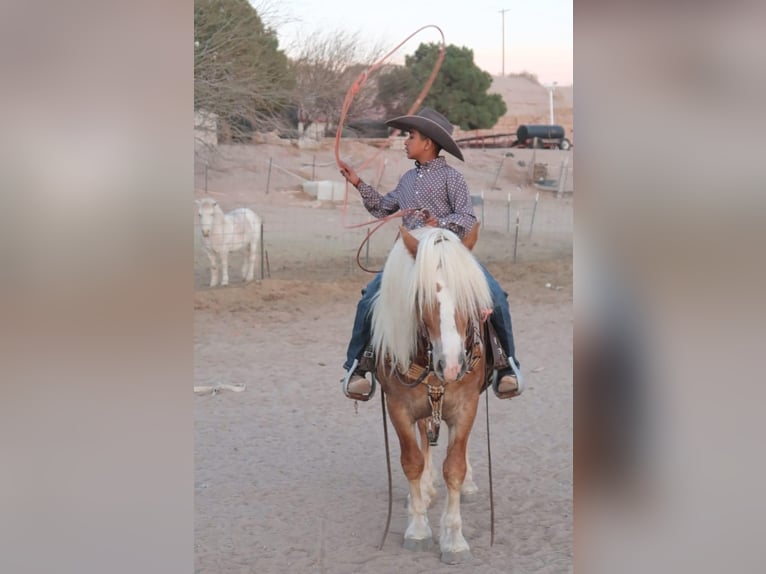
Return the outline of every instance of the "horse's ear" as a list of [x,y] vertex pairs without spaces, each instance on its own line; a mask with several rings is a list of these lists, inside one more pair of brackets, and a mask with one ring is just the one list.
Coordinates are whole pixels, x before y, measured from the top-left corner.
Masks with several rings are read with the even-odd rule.
[[419,242],[404,226],[400,226],[400,233],[405,246],[413,258],[415,258],[417,254]]
[[462,239],[462,242],[467,249],[472,250],[478,240],[478,236],[480,223],[476,222],[472,229],[466,233]]

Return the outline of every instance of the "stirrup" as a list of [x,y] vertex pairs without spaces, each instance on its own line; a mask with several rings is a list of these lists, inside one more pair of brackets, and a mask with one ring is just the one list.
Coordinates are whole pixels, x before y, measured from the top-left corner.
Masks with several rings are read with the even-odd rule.
[[351,377],[357,368],[359,363],[359,359],[355,359],[342,381],[342,389],[345,396],[352,399],[362,401],[368,401],[375,395],[376,385],[375,377],[371,375],[371,388],[368,394],[349,392],[348,387]]
[[509,358],[508,362],[516,377],[517,383],[517,390],[506,392],[500,392],[498,389],[500,381],[497,370],[493,371],[492,380],[492,388],[496,396],[501,399],[504,399],[516,397],[522,394],[525,388],[523,378],[514,358]]

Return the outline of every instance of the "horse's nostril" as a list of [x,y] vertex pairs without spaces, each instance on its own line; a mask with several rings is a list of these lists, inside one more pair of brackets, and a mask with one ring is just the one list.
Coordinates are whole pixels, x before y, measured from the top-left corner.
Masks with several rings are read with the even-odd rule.
[[441,372],[443,372],[446,366],[446,363],[444,359],[439,359],[437,363],[437,369]]

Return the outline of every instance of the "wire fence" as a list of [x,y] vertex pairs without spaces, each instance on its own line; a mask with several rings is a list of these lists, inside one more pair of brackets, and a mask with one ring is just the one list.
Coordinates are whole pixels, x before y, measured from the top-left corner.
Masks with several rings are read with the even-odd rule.
[[[295,207],[283,213],[275,211],[263,217],[261,241],[257,248],[255,271],[256,278],[308,279],[325,280],[341,278],[364,272],[360,265],[367,269],[377,270],[381,268],[398,232],[398,223],[393,220],[371,233],[372,227],[346,229],[342,227],[343,217],[339,210]],[[485,200],[475,207],[477,219],[482,223],[480,239],[475,249],[476,256],[485,263],[501,261],[512,262],[542,260],[571,253],[573,225],[571,214],[571,199],[559,202],[527,200],[491,201]],[[204,241],[197,222],[195,226],[195,286],[202,287],[209,283],[209,263],[204,248]],[[246,256],[246,250],[231,252],[228,261],[232,283],[242,279],[239,272]],[[349,209],[356,221],[363,218],[363,209],[355,206]],[[296,212],[309,211],[301,216],[296,217]]]
[[[229,211],[237,207],[250,207],[262,218],[262,237],[256,256],[255,279],[339,280],[366,273],[363,269],[380,270],[398,233],[400,220],[391,221],[371,233],[374,226],[350,227],[364,222],[377,223],[365,210],[354,190],[345,211],[340,200],[323,201],[304,195],[302,183],[312,178],[338,178],[335,163],[317,154],[314,162],[278,162],[273,158],[260,158],[258,167],[226,168],[212,171],[201,165],[196,172],[198,192],[204,193],[204,189],[224,203]],[[569,181],[564,192],[537,189],[531,185],[509,184],[505,176],[495,177],[495,171],[487,170],[483,186],[468,183],[474,191],[472,198],[476,217],[482,226],[475,254],[483,263],[536,261],[572,254],[573,233],[572,166],[565,166],[561,171]],[[203,288],[210,283],[210,266],[198,220],[195,219],[195,287]],[[229,275],[231,285],[242,281],[241,269],[247,253],[243,250],[229,254]],[[393,189],[400,166],[394,164],[388,179],[378,177],[382,189]],[[228,189],[258,189],[256,193],[214,192],[222,187]],[[509,192],[494,185],[499,181]],[[284,202],[284,195],[295,198]]]

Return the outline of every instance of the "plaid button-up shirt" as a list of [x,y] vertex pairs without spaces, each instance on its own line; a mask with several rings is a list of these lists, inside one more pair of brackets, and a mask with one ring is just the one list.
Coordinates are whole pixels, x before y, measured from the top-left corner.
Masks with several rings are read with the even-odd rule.
[[408,229],[422,227],[426,219],[422,210],[427,210],[430,215],[438,219],[439,226],[453,231],[461,238],[475,225],[476,221],[469,191],[463,175],[455,169],[447,164],[444,157],[440,156],[424,164],[415,161],[416,167],[405,173],[394,190],[385,195],[381,195],[369,184],[361,183],[358,188],[365,207],[373,217],[381,218],[400,210],[416,209],[421,211],[409,213],[403,217],[403,225]]

